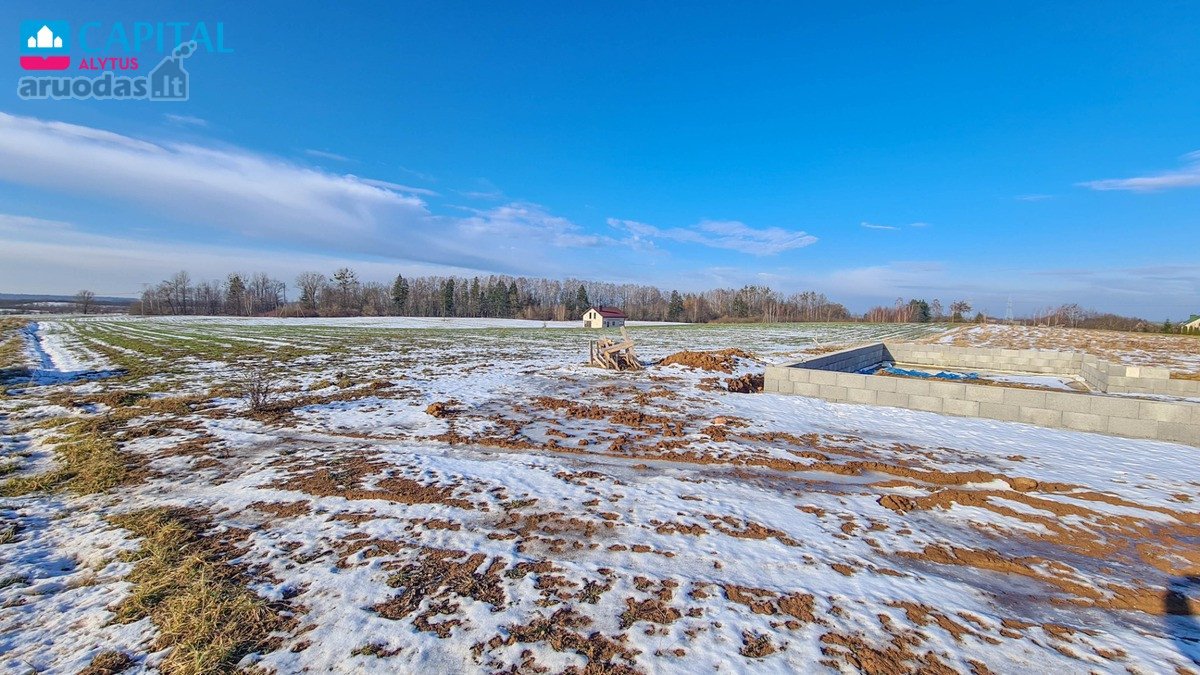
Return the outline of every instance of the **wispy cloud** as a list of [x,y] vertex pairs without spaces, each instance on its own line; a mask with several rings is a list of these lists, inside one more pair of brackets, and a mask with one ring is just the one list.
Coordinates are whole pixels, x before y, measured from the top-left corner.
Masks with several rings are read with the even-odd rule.
[[917,222],[909,223],[909,227],[918,228],[926,228],[931,226],[931,224],[926,222]]
[[[70,293],[80,288],[89,288],[103,295],[131,295],[140,292],[143,284],[156,282],[181,269],[187,269],[198,279],[219,279],[233,271],[262,271],[289,283],[300,271],[353,267],[364,280],[383,281],[394,278],[398,264],[389,260],[363,260],[354,256],[288,250],[284,253],[241,245],[190,244],[182,247],[178,242],[150,238],[90,233],[83,225],[0,213],[0,236],[6,244],[0,248],[0,263],[7,285],[9,274],[25,291]],[[469,268],[408,262],[403,265],[404,274],[472,274]]]
[[397,192],[433,197],[440,195],[435,191],[423,188],[418,188],[382,180],[358,177],[347,173],[347,177],[356,179],[365,184]]
[[1049,200],[1053,198],[1053,195],[1045,194],[1022,194],[1014,197],[1014,200],[1026,202],[1037,202]]
[[1116,179],[1108,179],[1084,182],[1078,185],[1094,190],[1105,191],[1123,191],[1150,192],[1192,187],[1200,187],[1200,150],[1183,155],[1184,166],[1178,169],[1147,176]]
[[351,162],[352,160],[348,157],[336,153],[315,149],[305,149],[304,153],[309,156],[321,159],[325,159],[340,162]]
[[165,113],[164,117],[167,121],[180,126],[207,127],[209,123],[207,120],[193,116]]
[[872,223],[864,221],[860,223],[860,226],[867,229],[880,230],[898,230],[899,228],[894,226],[879,224]]
[[626,230],[640,240],[665,239],[685,243],[693,243],[708,247],[731,250],[753,255],[773,255],[786,251],[809,246],[817,242],[818,238],[803,231],[786,230],[778,227],[752,228],[739,221],[723,221],[703,220],[689,228],[660,228],[636,221],[611,218],[606,221],[611,226]]
[[436,193],[390,182],[315,169],[240,148],[215,148],[185,143],[149,141],[82,126],[0,113],[0,180],[132,209],[153,224],[156,220],[222,229],[265,246],[309,247],[333,255],[373,257],[445,265],[495,272],[556,274],[577,262],[543,254],[546,246],[583,248],[597,245],[583,232],[524,204],[473,214],[466,218],[434,214],[424,199]]
[[500,201],[508,199],[504,192],[492,182],[484,178],[480,178],[473,181],[477,184],[474,188],[465,190],[455,190],[458,194],[472,200],[491,201]]

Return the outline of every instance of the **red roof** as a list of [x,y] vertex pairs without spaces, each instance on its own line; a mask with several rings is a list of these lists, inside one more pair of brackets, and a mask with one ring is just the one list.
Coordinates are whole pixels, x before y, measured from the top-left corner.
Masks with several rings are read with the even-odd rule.
[[593,307],[592,309],[598,312],[603,318],[618,318],[625,319],[626,317],[625,313],[619,309],[611,307]]

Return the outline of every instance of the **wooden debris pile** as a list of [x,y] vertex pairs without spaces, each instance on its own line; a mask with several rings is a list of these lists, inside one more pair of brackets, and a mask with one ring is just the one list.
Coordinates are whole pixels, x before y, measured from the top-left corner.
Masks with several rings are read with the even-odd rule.
[[634,350],[634,344],[623,326],[621,332],[622,340],[618,342],[608,338],[602,338],[591,343],[589,365],[620,371],[641,370],[643,367]]

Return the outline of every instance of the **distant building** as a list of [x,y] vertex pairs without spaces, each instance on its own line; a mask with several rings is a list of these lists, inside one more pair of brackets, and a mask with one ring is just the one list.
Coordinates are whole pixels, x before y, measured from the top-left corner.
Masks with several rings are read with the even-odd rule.
[[583,316],[584,328],[607,328],[624,326],[626,321],[626,317],[625,313],[618,309],[609,307],[591,307]]
[[1191,332],[1195,331],[1200,333],[1200,315],[1192,315],[1188,322],[1184,323],[1182,327],[1184,331]]

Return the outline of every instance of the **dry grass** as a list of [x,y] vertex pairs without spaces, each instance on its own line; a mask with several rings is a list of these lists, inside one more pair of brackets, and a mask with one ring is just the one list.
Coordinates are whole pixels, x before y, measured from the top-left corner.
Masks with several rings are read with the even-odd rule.
[[134,662],[131,657],[124,653],[112,650],[105,650],[96,655],[87,667],[80,671],[78,675],[114,675],[123,672],[133,666]]
[[0,496],[17,496],[66,488],[78,494],[90,494],[103,492],[124,483],[132,477],[131,467],[121,456],[114,441],[102,431],[97,420],[85,420],[63,425],[61,434],[56,439],[55,453],[57,467],[37,475],[13,477],[0,484]]
[[[25,319],[5,318],[0,318],[0,381],[16,379],[28,375],[25,359],[24,342],[20,332],[29,322]],[[4,390],[0,389],[0,394]]]
[[116,608],[116,621],[129,623],[149,616],[160,632],[152,650],[172,649],[160,666],[161,672],[171,675],[196,675],[230,672],[247,653],[271,650],[271,633],[289,627],[278,608],[246,588],[244,571],[228,562],[237,552],[226,542],[215,541],[204,534],[208,524],[194,512],[180,510],[148,509],[112,519],[115,523],[144,538],[141,549],[130,557],[137,564],[126,580],[133,583],[131,595]]

